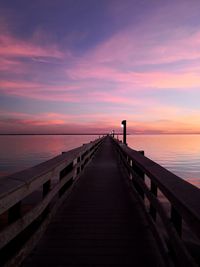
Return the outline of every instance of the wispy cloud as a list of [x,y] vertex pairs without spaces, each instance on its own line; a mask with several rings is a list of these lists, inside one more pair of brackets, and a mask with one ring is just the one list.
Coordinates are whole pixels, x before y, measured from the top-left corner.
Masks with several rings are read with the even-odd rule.
[[29,41],[24,41],[20,39],[16,39],[16,38],[8,34],[0,34],[0,45],[1,43],[0,50],[0,55],[6,57],[20,57],[18,56],[25,57],[49,57],[62,58],[63,54],[54,46],[52,45],[43,47],[36,44],[31,40]]
[[[167,94],[184,94],[190,92],[198,92],[200,85],[200,49],[199,10],[200,4],[194,0],[192,4],[187,1],[183,0],[181,6],[178,0],[172,4],[165,1],[162,5],[155,2],[134,3],[130,1],[106,1],[102,3],[104,10],[108,16],[111,25],[106,25],[106,30],[93,18],[94,25],[88,29],[89,23],[80,21],[78,15],[75,22],[73,17],[73,24],[65,24],[63,19],[59,26],[62,34],[50,31],[56,28],[52,19],[50,29],[38,25],[34,28],[32,24],[28,25],[33,31],[26,35],[16,33],[11,26],[1,19],[0,48],[0,94],[8,99],[14,96],[22,102],[38,101],[38,112],[34,115],[12,114],[7,111],[7,115],[1,114],[2,119],[1,124],[4,129],[25,129],[25,125],[32,130],[38,128],[44,131],[49,127],[62,131],[73,129],[107,129],[111,127],[117,128],[120,120],[126,118],[129,122],[129,129],[138,132],[170,132],[181,131],[186,132],[199,131],[199,120],[191,103],[183,102],[178,97],[176,103],[166,103],[165,98]],[[49,112],[41,114],[40,109],[42,100],[45,105],[49,102],[54,109]],[[63,111],[59,113],[61,104]],[[47,16],[48,9],[43,17]],[[159,93],[159,98],[154,96]],[[66,103],[66,108],[62,107]]]

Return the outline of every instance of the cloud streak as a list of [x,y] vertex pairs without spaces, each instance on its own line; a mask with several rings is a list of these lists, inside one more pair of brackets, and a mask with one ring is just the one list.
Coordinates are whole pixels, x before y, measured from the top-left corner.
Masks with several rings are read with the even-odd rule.
[[17,39],[12,36],[8,34],[0,34],[0,45],[1,43],[0,50],[0,55],[4,57],[31,57],[50,57],[61,58],[64,56],[63,55],[56,47],[52,46],[48,47],[44,47],[37,45],[32,41],[25,41],[18,39]]
[[[199,13],[200,4],[193,0],[193,5],[184,0],[181,6],[178,0],[171,5],[154,3],[150,5],[144,0],[144,5],[137,3],[127,2],[116,1],[113,9],[113,1],[101,2],[103,8],[109,19],[110,23],[106,29],[95,18],[98,14],[97,10],[91,10],[90,15],[95,13],[90,27],[77,17],[76,21],[69,16],[65,22],[63,17],[58,29],[53,19],[48,25],[44,25],[35,23],[28,25],[32,30],[30,34],[20,34],[20,29],[15,30],[11,22],[6,24],[6,20],[1,19],[0,48],[0,96],[4,97],[8,108],[2,116],[1,126],[3,130],[25,129],[25,125],[35,131],[37,127],[42,131],[53,130],[67,131],[72,129],[107,129],[111,127],[117,127],[119,120],[126,118],[129,122],[130,130],[137,132],[186,132],[199,131],[198,110],[196,111],[191,103],[177,98],[177,103],[166,103],[166,96],[170,99],[170,94],[181,95],[198,93],[200,85],[200,32]],[[13,97],[25,104],[35,102],[38,106],[38,110],[33,117],[29,114],[25,115],[16,110],[16,115],[11,112],[12,108],[11,101]],[[39,112],[44,106],[48,106],[48,102],[54,108],[44,113]],[[50,4],[44,14],[44,22],[49,17],[51,5]],[[159,98],[153,95],[159,94]],[[14,10],[12,14],[19,11]],[[121,23],[119,25],[119,14]],[[23,23],[27,22],[25,18]]]

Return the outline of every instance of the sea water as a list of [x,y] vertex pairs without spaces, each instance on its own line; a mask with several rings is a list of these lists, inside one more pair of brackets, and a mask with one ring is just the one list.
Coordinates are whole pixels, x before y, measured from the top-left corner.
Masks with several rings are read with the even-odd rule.
[[[82,145],[84,143],[94,140],[100,136],[96,135],[2,135],[0,138],[0,176],[4,176],[38,164],[51,158],[63,152]],[[127,142],[130,147],[136,150],[144,150],[146,156],[155,161],[182,178],[199,187],[200,187],[200,135],[127,135]],[[123,137],[119,136],[119,140]]]

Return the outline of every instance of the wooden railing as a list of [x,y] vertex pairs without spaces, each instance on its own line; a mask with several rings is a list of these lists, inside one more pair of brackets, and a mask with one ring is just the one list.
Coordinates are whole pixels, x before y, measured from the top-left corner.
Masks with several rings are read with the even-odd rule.
[[99,139],[67,152],[64,152],[60,155],[50,160],[36,166],[0,179],[0,266],[19,266],[20,264],[41,236],[46,226],[51,218],[67,195],[70,189],[81,173],[86,165],[91,159],[96,151],[105,138],[99,138]]
[[[144,151],[136,151],[123,144],[114,138],[113,140],[116,146],[119,157],[129,176],[133,190],[137,192],[144,205],[143,206],[150,216],[148,216],[154,228],[157,240],[162,248],[163,255],[168,259],[171,258],[173,263],[172,266],[199,266],[197,262],[200,258],[200,241],[200,190],[191,184],[178,177],[169,171],[148,158],[144,156]],[[186,232],[188,233],[190,238],[194,239],[192,243],[196,245],[194,250],[184,241],[184,236]]]

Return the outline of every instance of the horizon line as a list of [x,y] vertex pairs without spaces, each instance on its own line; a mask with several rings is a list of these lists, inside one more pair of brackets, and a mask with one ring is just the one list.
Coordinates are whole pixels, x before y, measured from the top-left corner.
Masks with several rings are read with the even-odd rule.
[[[11,135],[109,135],[109,133],[0,133],[0,136]],[[167,133],[161,132],[163,133],[151,133],[145,132],[147,133],[127,133],[127,135],[199,135],[200,133],[200,132],[189,133],[181,132]],[[113,135],[123,135],[123,133],[116,133]]]

